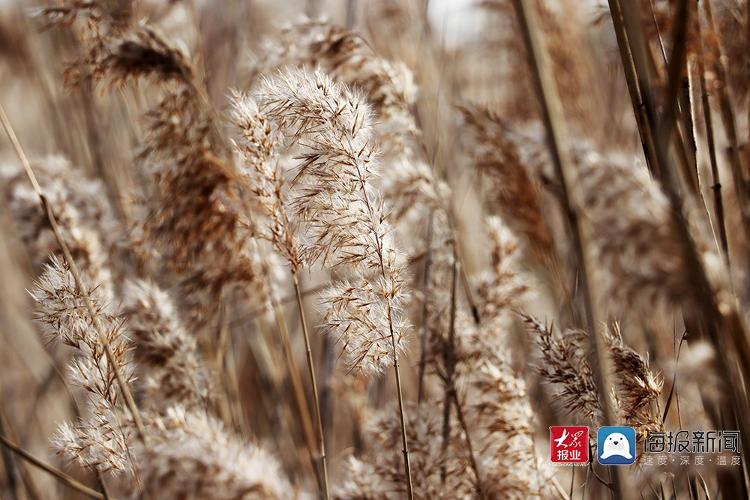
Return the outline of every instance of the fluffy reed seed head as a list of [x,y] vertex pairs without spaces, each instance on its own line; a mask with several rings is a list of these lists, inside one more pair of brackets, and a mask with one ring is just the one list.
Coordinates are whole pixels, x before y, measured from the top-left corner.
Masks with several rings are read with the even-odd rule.
[[147,114],[147,134],[141,158],[147,160],[155,177],[157,189],[153,201],[144,204],[140,228],[140,247],[152,257],[160,256],[164,263],[182,282],[190,308],[198,318],[213,313],[224,289],[256,282],[255,257],[246,244],[252,233],[237,207],[237,197],[233,187],[233,169],[222,158],[224,154],[222,141],[214,129],[212,115],[202,94],[190,59],[186,53],[145,23],[135,24],[129,16],[122,16],[108,6],[97,2],[75,2],[67,7],[44,9],[40,15],[52,24],[73,24],[84,48],[83,55],[74,65],[74,82],[87,78],[118,86],[147,80],[160,84],[161,99]]
[[[123,472],[132,473],[133,468],[129,451],[129,442],[132,431],[130,421],[120,402],[120,392],[112,366],[98,335],[88,309],[71,273],[64,262],[53,256],[49,264],[30,293],[39,306],[37,318],[47,332],[75,350],[75,355],[69,366],[68,376],[72,383],[83,388],[87,397],[89,406],[87,414],[74,424],[63,424],[53,438],[58,452],[86,467],[114,473]],[[123,322],[110,312],[99,289],[92,285],[89,293],[99,321],[106,336],[113,356],[126,382],[130,385],[134,378],[134,370],[130,360],[131,345],[125,333]]]
[[288,262],[295,275],[303,265],[302,251],[296,234],[297,228],[296,219],[289,215],[287,186],[277,158],[278,136],[268,119],[260,112],[255,101],[246,94],[234,92],[231,99],[232,108],[231,120],[237,132],[238,138],[234,143],[234,148],[241,160],[239,169],[242,182],[253,196],[253,200],[268,221],[256,228],[256,235],[269,241],[274,247]]
[[477,146],[475,162],[481,173],[487,175],[493,186],[489,207],[499,210],[514,230],[527,241],[530,248],[537,256],[548,260],[555,252],[552,236],[543,209],[541,187],[535,176],[539,174],[539,166],[532,151],[536,148],[536,144],[524,139],[523,135],[511,133],[508,125],[498,115],[487,108],[476,106],[460,108],[468,125],[474,134]]
[[511,230],[500,217],[492,216],[487,219],[490,254],[490,269],[482,275],[479,281],[477,290],[482,300],[483,310],[482,317],[491,319],[519,307],[530,290],[529,277],[522,272],[522,253],[519,241]]
[[[591,241],[594,257],[598,263],[599,275],[603,285],[602,296],[612,298],[617,312],[623,312],[634,302],[650,309],[655,303],[663,305],[681,304],[693,300],[691,283],[686,266],[678,232],[672,219],[668,200],[642,164],[629,156],[614,154],[603,156],[584,146],[576,152],[579,167],[578,178],[584,194],[583,203],[591,225]],[[712,247],[699,240],[699,245],[705,257],[710,257]]]
[[[457,426],[453,427],[449,437],[447,450],[443,451],[441,401],[437,399],[424,401],[419,405],[408,405],[407,437],[409,441],[413,484],[415,495],[420,498],[469,498],[475,492],[472,475]],[[345,466],[346,478],[334,492],[334,499],[391,499],[402,498],[406,493],[406,483],[402,458],[399,453],[394,453],[400,444],[401,436],[400,423],[394,408],[389,407],[381,410],[366,425],[364,441],[370,446],[361,457],[350,457]]]
[[149,445],[139,452],[139,464],[142,472],[143,496],[191,499],[213,498],[218,499],[282,499],[295,498],[296,494],[282,473],[278,461],[259,447],[250,443],[243,443],[241,439],[225,430],[220,422],[201,411],[189,411],[182,407],[176,406],[167,410],[163,416],[154,418],[149,427],[151,438]]
[[[103,195],[106,191],[101,181],[88,178],[70,164],[64,157],[50,156],[31,163],[43,192],[55,213],[59,228],[84,277],[89,283],[96,283],[107,304],[113,300],[116,278],[111,267],[122,233],[109,202]],[[28,252],[33,267],[41,271],[48,260],[49,255],[61,251],[46,214],[40,205],[38,195],[33,189],[20,165],[8,164],[0,167],[0,179],[4,184],[2,195],[13,217],[20,238]]]
[[538,369],[541,375],[546,382],[554,385],[557,389],[554,395],[555,399],[559,400],[564,409],[577,415],[584,420],[596,424],[602,421],[603,416],[596,387],[591,369],[588,363],[585,348],[588,342],[586,333],[580,330],[567,330],[560,336],[556,335],[552,326],[548,326],[527,314],[524,318],[529,332],[536,336],[541,352],[541,360]]
[[149,406],[161,408],[178,403],[188,408],[204,406],[210,397],[210,379],[198,349],[196,338],[188,333],[178,317],[177,310],[169,294],[150,281],[139,280],[127,282],[125,286],[123,312],[136,345],[136,354],[141,375],[141,383]]
[[385,196],[392,204],[392,220],[398,220],[414,208],[444,208],[451,190],[433,174],[432,168],[421,157],[420,130],[410,109],[415,105],[417,90],[411,70],[406,65],[379,57],[361,36],[352,30],[323,21],[306,19],[282,29],[280,42],[269,45],[269,55],[263,65],[267,68],[291,65],[310,69],[321,68],[336,82],[361,90],[377,119],[374,129],[381,150],[383,175],[381,182]]
[[[369,109],[362,97],[319,72],[312,75],[298,69],[288,69],[274,78],[267,78],[256,96],[262,111],[299,150],[297,157],[300,161],[293,183],[295,194],[291,204],[296,217],[310,239],[302,244],[305,261],[347,267],[356,278],[357,289],[345,283],[333,287],[324,297],[324,303],[329,306],[323,327],[337,338],[353,368],[365,373],[378,373],[401,349],[404,338],[406,321],[402,317],[401,307],[405,294],[402,259],[393,241],[384,206],[372,184],[372,179],[376,174],[376,155],[373,149]],[[397,352],[385,353],[393,335]]]
[[638,352],[624,344],[618,323],[614,323],[605,333],[610,358],[612,359],[617,388],[617,400],[619,404],[620,418],[629,425],[635,427],[639,435],[643,437],[649,432],[664,430],[658,410],[658,402],[662,391],[663,381],[651,371],[648,360],[642,356]]

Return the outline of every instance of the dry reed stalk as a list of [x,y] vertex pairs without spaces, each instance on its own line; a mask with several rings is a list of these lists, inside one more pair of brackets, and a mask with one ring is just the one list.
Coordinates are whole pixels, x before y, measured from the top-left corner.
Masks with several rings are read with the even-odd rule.
[[[465,438],[468,451],[468,456],[475,478],[476,493],[480,499],[485,497],[479,468],[475,454],[471,436],[466,420],[463,407],[459,399],[456,387],[456,366],[457,362],[456,351],[456,341],[457,291],[458,262],[454,256],[452,267],[452,278],[451,289],[449,329],[447,341],[444,346],[443,353],[444,373],[442,377],[445,385],[443,407],[442,449],[445,454],[449,444],[451,407],[455,405],[458,421]],[[441,481],[445,483],[445,471],[441,469]]]
[[[586,310],[586,323],[591,327],[596,324],[593,305],[590,279],[586,270],[588,261],[586,257],[584,234],[579,218],[580,205],[575,192],[571,188],[571,183],[574,177],[567,151],[562,145],[565,138],[565,129],[563,125],[558,96],[551,78],[536,26],[535,15],[524,0],[514,0],[514,5],[523,36],[534,78],[536,91],[541,108],[549,145],[549,150],[560,186],[563,209],[566,214],[571,233],[571,241],[583,283],[581,289]],[[594,355],[594,372],[598,388],[605,387],[604,383],[603,369],[606,365],[594,340],[592,344]],[[607,405],[602,405],[605,421],[611,421],[612,412]],[[600,395],[605,393],[599,390]]]
[[[679,65],[674,62],[680,60],[685,65],[684,56],[668,60],[659,24],[657,20],[653,1],[649,1],[650,18],[653,22],[654,36],[658,44],[660,59],[655,55],[655,50],[650,44],[648,51],[650,70],[655,73],[658,80],[670,85],[680,86],[664,89],[667,96],[675,94],[676,104],[674,112],[676,116],[673,143],[682,171],[681,178],[692,195],[702,198],[700,190],[697,168],[696,147],[691,111],[691,98],[690,71],[689,67],[686,75],[675,79],[679,82],[671,83],[669,71],[677,71]],[[688,49],[688,43],[694,35],[691,31],[693,23],[684,4],[679,4],[670,23],[672,27],[671,39],[673,47],[680,47],[683,51]],[[662,64],[657,63],[658,58]]]
[[278,302],[272,295],[272,308],[274,312],[274,316],[278,327],[288,371],[294,394],[295,402],[298,408],[300,424],[305,438],[306,445],[309,451],[312,467],[315,473],[320,489],[325,491],[323,484],[324,479],[321,477],[315,462],[315,451],[316,447],[311,415],[304,393],[303,387],[295,364],[285,318]]
[[300,316],[306,352],[306,359],[310,378],[314,401],[314,405],[317,422],[318,442],[319,447],[322,473],[323,490],[323,494],[326,499],[330,498],[328,482],[328,470],[325,446],[325,442],[320,405],[320,400],[318,392],[308,328],[298,279],[296,273],[293,277],[295,293],[297,298],[298,309]]
[[222,420],[226,424],[231,424],[233,428],[239,435],[247,438],[250,434],[240,398],[240,385],[238,380],[234,348],[229,344],[233,341],[229,323],[229,307],[223,299],[219,307],[218,330],[215,343],[212,349],[215,354],[213,362],[225,394],[224,400],[220,402],[220,408]]
[[712,85],[718,94],[719,108],[720,114],[729,145],[729,157],[735,194],[739,208],[745,240],[750,242],[750,195],[746,171],[741,158],[737,127],[733,106],[729,97],[727,87],[728,81],[725,63],[726,58],[721,40],[717,36],[717,27],[715,23],[710,1],[705,1],[703,5],[707,30],[703,30],[699,19],[699,31],[705,35],[701,39],[701,43],[707,42],[709,61],[714,63],[709,66],[716,75],[717,82]]
[[40,201],[42,208],[46,212],[48,219],[72,276],[93,324],[94,329],[103,348],[109,365],[112,369],[128,409],[134,421],[140,439],[145,443],[147,439],[142,419],[134,399],[110,346],[108,337],[100,322],[98,313],[90,297],[88,288],[81,278],[81,274],[61,233],[53,210],[42,191],[29,162],[14,132],[3,107],[0,104],[0,119],[7,136],[13,147]]
[[79,492],[91,498],[102,499],[107,499],[103,494],[89,488],[72,477],[40,460],[10,441],[4,436],[0,434],[0,443],[36,467],[55,477],[56,479]]
[[701,106],[711,173],[711,189],[714,195],[714,213],[719,231],[721,245],[728,267],[730,262],[728,241],[722,194],[721,189],[720,174],[716,150],[716,141],[708,89],[705,74],[703,33],[700,20],[697,15],[694,22],[697,28],[698,36],[698,51],[696,59],[701,99]]
[[420,333],[420,355],[418,373],[418,395],[417,399],[421,404],[424,394],[424,382],[427,365],[427,352],[428,330],[427,318],[428,316],[428,298],[427,300],[428,286],[431,278],[432,258],[434,213],[431,211],[427,227],[427,234],[425,239],[427,247],[426,253],[426,257],[422,274],[421,291],[423,295],[421,312],[420,316],[421,320],[422,330]]
[[[565,138],[564,125],[559,99],[541,43],[533,9],[529,8],[527,0],[514,0],[514,6],[525,44],[546,131],[549,148],[561,190],[561,203],[566,214],[571,236],[571,241],[582,282],[581,290],[585,311],[585,320],[589,331],[595,331],[596,319],[591,289],[592,284],[587,269],[588,265],[583,228],[580,224],[578,212],[581,206],[575,193],[570,190],[573,176],[564,142]],[[605,423],[614,422],[614,412],[604,390],[608,385],[607,360],[598,344],[596,335],[591,335],[592,353],[590,359]],[[618,498],[624,498],[625,492],[619,477],[620,473],[615,469],[613,476],[613,490]]]
[[[29,497],[33,499],[40,498],[39,488],[33,478],[30,476],[24,463],[18,463],[12,454],[10,449],[2,450],[3,462],[6,474],[14,494],[19,500],[25,500]],[[18,441],[5,414],[0,410],[0,437],[5,437],[9,441]]]
[[[723,359],[719,368],[727,373],[728,379],[733,372],[737,378],[748,379],[747,368],[750,362],[750,349],[744,321],[737,311],[735,300],[728,297],[725,289],[722,294],[714,292],[699,257],[677,194],[673,176],[669,168],[665,168],[660,179],[660,183],[670,203],[670,215],[677,231],[678,239],[691,283],[690,289],[703,317],[703,324],[707,336]],[[734,396],[731,403],[743,435],[743,449],[745,439],[744,435],[749,424],[746,417],[748,404],[747,395],[734,384],[729,384]],[[666,139],[662,139],[659,143],[662,147],[657,148],[657,158],[660,164],[668,166],[668,157],[666,147],[672,128],[671,123],[664,123],[659,127]],[[732,355],[729,351],[729,345],[738,359],[738,364],[731,361]],[[707,16],[710,21],[710,5],[706,4]],[[665,105],[672,108],[676,104],[672,101]],[[731,144],[731,130],[728,130],[729,138]]]

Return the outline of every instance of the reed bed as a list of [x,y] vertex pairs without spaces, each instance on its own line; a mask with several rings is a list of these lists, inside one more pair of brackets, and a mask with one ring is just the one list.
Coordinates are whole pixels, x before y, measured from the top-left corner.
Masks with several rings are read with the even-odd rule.
[[[22,500],[83,498],[276,499],[298,498],[669,499],[749,498],[750,386],[750,252],[750,4],[744,0],[589,2],[536,0],[436,1],[227,1],[36,0],[0,2],[0,273],[5,278],[0,294],[0,497]],[[739,431],[735,455],[655,459],[647,444],[655,435],[714,431]],[[636,463],[614,468],[597,461],[597,429],[602,426],[632,426],[636,435]],[[578,468],[555,464],[550,426],[589,426],[591,460]]]

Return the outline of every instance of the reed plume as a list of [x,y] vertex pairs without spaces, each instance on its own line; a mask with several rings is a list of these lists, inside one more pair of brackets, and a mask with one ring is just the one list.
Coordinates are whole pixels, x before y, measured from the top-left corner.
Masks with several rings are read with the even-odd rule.
[[360,90],[377,118],[373,128],[380,144],[381,170],[387,174],[381,177],[385,197],[392,202],[393,219],[399,219],[415,206],[444,207],[450,191],[446,184],[437,179],[430,166],[421,158],[420,131],[411,110],[418,92],[411,70],[404,64],[379,57],[358,33],[325,21],[307,19],[284,28],[278,41],[270,45],[270,52],[263,64],[265,68],[292,65],[310,69],[321,68],[335,81]]
[[[276,78],[267,80],[256,96],[266,114],[300,149],[300,159],[293,185],[297,193],[291,204],[297,218],[307,231],[309,241],[302,243],[302,256],[311,263],[320,262],[336,266],[347,265],[354,276],[352,284],[344,283],[336,285],[325,295],[323,302],[330,306],[326,314],[326,328],[343,346],[350,368],[369,374],[379,373],[387,366],[395,363],[398,355],[405,347],[405,321],[399,312],[404,298],[403,267],[386,219],[382,200],[378,198],[371,185],[375,170],[375,153],[372,149],[368,108],[366,104],[347,88],[338,86],[320,72],[312,75],[296,70],[288,70]],[[370,280],[369,273],[376,273],[376,277]]]
[[389,364],[393,365],[396,378],[408,491],[412,495],[398,356],[404,350],[406,322],[400,313],[405,294],[402,264],[387,222],[383,203],[373,191],[371,180],[375,172],[375,153],[372,148],[368,107],[357,94],[336,84],[320,72],[312,76],[302,71],[289,69],[274,79],[267,79],[256,95],[263,111],[300,149],[300,162],[293,184],[299,193],[291,203],[297,217],[307,230],[310,241],[303,245],[302,254],[307,261],[349,266],[354,277],[353,286],[347,283],[336,284],[322,298],[327,308],[323,327],[340,342],[352,369],[371,374],[380,372]]
[[123,316],[127,319],[129,331],[136,346],[136,355],[141,375],[140,385],[149,404],[158,408],[179,404],[188,408],[203,407],[212,399],[209,375],[198,349],[196,338],[188,333],[177,314],[177,309],[170,295],[151,281],[127,281],[124,292]]
[[77,423],[61,425],[53,441],[60,453],[84,466],[104,472],[119,472],[134,473],[130,450],[132,425],[122,405],[112,366],[96,331],[93,326],[93,321],[99,321],[103,328],[113,355],[113,361],[117,364],[127,383],[131,385],[134,379],[133,367],[130,360],[131,343],[126,335],[122,320],[112,313],[111,306],[95,287],[91,288],[90,297],[99,318],[92,318],[83,303],[83,297],[65,262],[53,256],[50,262],[30,293],[39,306],[37,320],[49,335],[76,351],[68,370],[68,376],[72,383],[84,389],[88,403],[87,414]]
[[641,437],[645,437],[648,433],[663,430],[662,418],[659,412],[659,401],[662,391],[663,381],[651,371],[648,360],[633,349],[623,344],[622,336],[619,325],[615,322],[605,334],[616,377],[617,388],[616,392],[619,405],[620,418],[628,425],[634,427]]
[[246,444],[223,428],[220,422],[201,411],[189,411],[179,405],[168,409],[163,416],[156,418],[151,422],[152,446],[143,450],[140,459],[140,466],[143,471],[143,495],[193,499],[205,498],[230,499],[234,498],[253,499],[273,499],[296,498],[295,492],[282,472],[276,459],[254,444]]
[[217,133],[194,69],[187,54],[149,25],[134,23],[132,19],[95,2],[76,2],[65,7],[44,9],[39,15],[50,24],[73,24],[86,53],[76,63],[85,78],[111,86],[122,86],[128,83],[146,80],[160,86],[160,100],[146,114],[146,135],[140,156],[146,163],[155,179],[156,189],[153,199],[141,204],[141,219],[136,240],[147,257],[158,257],[180,279],[195,315],[204,316],[216,313],[216,303],[224,290],[256,283],[256,259],[248,243],[251,236],[249,225],[236,207],[236,194],[233,190],[233,169],[225,158],[224,145]]
[[559,388],[555,394],[555,399],[559,398],[562,407],[573,413],[577,413],[579,417],[595,425],[603,420],[597,391],[586,356],[585,345],[587,334],[580,330],[567,330],[560,335],[556,335],[552,325],[548,326],[530,316],[526,316],[524,319],[531,333],[535,335],[539,344],[541,356],[539,371],[544,379]]
[[[681,239],[671,215],[669,202],[663,192],[640,163],[631,157],[618,154],[601,155],[584,146],[578,149],[579,180],[584,188],[584,204],[591,221],[591,240],[594,256],[600,263],[600,275],[606,296],[613,297],[620,313],[628,303],[671,305],[687,304],[696,299],[687,278],[688,268],[683,254]],[[705,230],[695,209],[696,218],[691,223],[691,232],[696,242],[699,255],[711,281],[712,288],[719,300],[725,301],[728,286],[722,270],[721,260],[714,245],[705,238]]]
[[[451,436],[448,451],[444,450],[441,444],[442,428],[439,399],[408,407],[407,424],[411,463],[414,471],[413,486],[419,497],[448,498],[471,496],[474,489],[466,458],[460,444],[462,440],[455,430]],[[345,465],[346,479],[334,492],[334,499],[374,498],[394,499],[404,497],[407,493],[407,481],[401,461],[395,455],[378,452],[383,449],[392,449],[400,444],[400,423],[396,417],[394,407],[379,411],[365,426],[365,440],[368,444],[368,451],[360,457],[349,457]]]
[[[104,187],[101,181],[89,178],[72,166],[68,160],[59,156],[51,156],[33,162],[33,168],[38,174],[39,182],[56,214],[62,234],[88,281],[96,284],[108,303],[113,300],[118,276],[125,269],[111,269],[112,257],[116,257],[122,234],[120,224],[116,219],[109,201],[102,195]],[[3,196],[18,228],[18,235],[28,252],[31,263],[35,269],[41,271],[50,254],[58,254],[61,250],[45,213],[40,205],[37,197],[20,165],[6,164],[0,171],[0,177],[4,182]]]
[[270,121],[258,110],[256,103],[250,97],[235,93],[233,100],[232,121],[241,138],[235,144],[235,150],[242,160],[243,183],[254,196],[254,201],[268,222],[261,225],[256,231],[256,236],[270,242],[279,254],[286,259],[291,270],[307,355],[307,365],[313,391],[314,404],[318,430],[319,450],[321,462],[323,496],[329,497],[327,464],[321,412],[312,352],[306,317],[300,291],[299,273],[305,262],[301,248],[298,243],[296,217],[289,215],[287,196],[283,175],[278,168],[278,158],[275,158],[276,140]]
[[515,132],[495,113],[489,109],[477,106],[460,108],[466,121],[476,136],[477,148],[475,160],[478,169],[490,179],[493,185],[492,197],[489,201],[493,210],[504,214],[507,221],[519,235],[523,236],[532,251],[542,259],[551,260],[555,255],[555,250],[547,219],[544,214],[541,185],[537,179],[540,173],[540,160],[535,143],[524,137],[523,132]]

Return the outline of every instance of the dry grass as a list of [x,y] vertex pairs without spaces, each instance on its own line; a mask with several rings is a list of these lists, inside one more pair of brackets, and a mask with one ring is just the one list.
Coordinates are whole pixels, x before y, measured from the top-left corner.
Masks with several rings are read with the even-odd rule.
[[447,1],[188,2],[111,0],[33,1],[0,3],[0,115],[3,124],[0,163],[0,364],[0,496],[4,498],[488,498],[748,498],[744,453],[740,465],[660,465],[553,467],[549,459],[548,425],[632,425],[641,443],[651,432],[676,430],[739,430],[745,450],[750,444],[750,337],[744,312],[750,304],[750,220],[748,2],[741,0],[610,2],[606,6],[569,1],[491,0],[460,8]]

